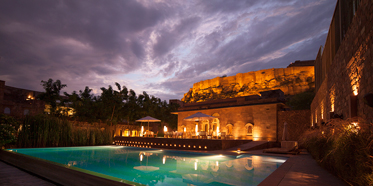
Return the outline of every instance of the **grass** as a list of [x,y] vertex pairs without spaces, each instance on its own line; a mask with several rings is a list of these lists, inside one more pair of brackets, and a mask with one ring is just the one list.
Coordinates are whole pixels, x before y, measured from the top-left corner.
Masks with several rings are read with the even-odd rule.
[[[373,125],[370,123],[366,123],[360,120],[357,123],[350,120],[333,119],[327,124],[317,129],[310,130],[306,132],[301,142],[307,149],[318,163],[323,167],[339,177],[347,183],[351,185],[360,185],[362,186],[373,185]],[[357,124],[356,127],[353,123]]]
[[77,146],[100,145],[105,145],[112,144],[112,132],[108,126],[102,130],[101,130],[96,127],[88,128],[80,128],[71,124],[68,120],[58,118],[44,115],[34,116],[26,117],[23,122],[22,127],[18,134],[17,147],[21,148],[42,147],[54,147]]

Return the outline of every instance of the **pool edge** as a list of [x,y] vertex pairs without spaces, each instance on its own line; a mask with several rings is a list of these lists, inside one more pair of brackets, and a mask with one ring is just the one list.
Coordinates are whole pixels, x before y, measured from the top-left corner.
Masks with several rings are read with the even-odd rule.
[[29,157],[16,153],[1,149],[0,152],[0,160],[1,160],[9,164],[24,170],[40,176],[55,183],[63,185],[116,185],[120,186],[127,185],[132,185],[130,184],[124,183],[104,178],[92,175],[82,172],[54,164],[44,161]]

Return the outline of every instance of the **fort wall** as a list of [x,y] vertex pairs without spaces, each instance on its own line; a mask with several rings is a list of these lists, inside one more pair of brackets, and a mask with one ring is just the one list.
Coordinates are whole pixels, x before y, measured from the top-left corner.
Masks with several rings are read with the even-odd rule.
[[239,73],[234,76],[222,77],[218,77],[194,83],[193,88],[190,89],[188,93],[184,94],[182,101],[187,103],[204,101],[218,99],[222,99],[242,96],[255,95],[259,95],[259,92],[278,89],[281,89],[285,95],[292,95],[306,91],[306,90],[314,88],[314,66],[292,66],[285,68],[275,68],[243,73]]

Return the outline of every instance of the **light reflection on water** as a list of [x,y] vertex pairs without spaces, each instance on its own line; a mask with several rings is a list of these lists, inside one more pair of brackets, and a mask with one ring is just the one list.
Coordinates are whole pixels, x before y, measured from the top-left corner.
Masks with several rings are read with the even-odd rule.
[[103,146],[99,147],[77,147],[55,148],[13,149],[13,151],[66,165],[80,168],[122,179],[127,180],[146,185],[257,185],[282,164],[287,159],[280,157],[272,157],[252,155],[228,156],[186,152],[162,150],[146,149],[131,147],[124,147]]

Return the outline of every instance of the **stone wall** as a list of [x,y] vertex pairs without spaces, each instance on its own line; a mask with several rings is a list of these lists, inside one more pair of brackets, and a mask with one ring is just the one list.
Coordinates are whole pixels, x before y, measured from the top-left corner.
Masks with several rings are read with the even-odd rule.
[[287,122],[287,136],[286,140],[289,141],[299,141],[305,131],[310,128],[310,122],[309,117],[310,119],[311,111],[309,110],[294,110],[290,111],[279,111],[278,114],[278,129],[277,127],[278,135],[278,141],[280,142],[282,141],[284,122]]
[[[208,124],[209,131],[207,132],[212,132],[213,124],[218,121],[219,132],[226,132],[224,133],[229,134],[228,130],[231,125],[231,131],[232,139],[264,140],[276,141],[277,137],[276,135],[277,125],[277,111],[279,108],[279,103],[274,103],[272,104],[267,104],[251,105],[232,107],[199,110],[187,111],[178,112],[178,131],[183,132],[185,126],[187,132],[194,132],[196,124],[194,121],[186,121],[183,119],[195,113],[200,112],[209,115],[216,116],[218,120],[202,121],[198,122],[198,131],[205,131],[205,124]],[[249,124],[253,126],[252,134],[248,136],[248,128]]]
[[328,70],[327,75],[321,85],[311,105],[311,122],[314,124],[329,120],[332,111],[336,114],[343,115],[343,119],[351,117],[351,109],[350,100],[355,91],[357,95],[357,116],[366,120],[369,122],[373,122],[373,116],[372,118],[373,109],[366,105],[363,98],[366,93],[373,93],[373,36],[373,1],[369,0],[361,0],[360,4],[345,36],[331,64],[331,68]]
[[268,69],[244,73],[239,73],[234,76],[224,77],[217,77],[213,79],[206,80],[195,83],[188,93],[184,94],[182,101],[187,103],[192,102],[199,102],[208,100],[221,99],[259,94],[259,92],[277,89],[281,89],[286,95],[292,95],[303,92],[311,88],[314,88],[314,66],[292,66],[287,68]]
[[40,92],[12,87],[8,86],[5,85],[5,81],[0,81],[0,111],[2,114],[4,113],[17,117],[22,117],[26,115],[34,115],[38,114],[43,113],[44,109],[45,109],[45,105],[44,101],[37,100],[35,99],[36,97]]

